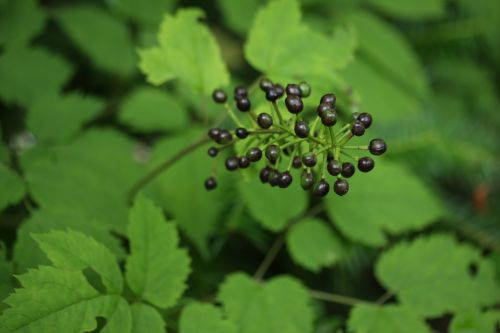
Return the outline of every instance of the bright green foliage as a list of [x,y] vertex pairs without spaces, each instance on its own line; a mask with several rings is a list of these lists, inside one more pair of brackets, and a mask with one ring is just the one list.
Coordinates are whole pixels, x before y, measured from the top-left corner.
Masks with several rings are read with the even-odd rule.
[[351,239],[370,246],[382,246],[386,244],[387,240],[385,233],[398,234],[411,230],[418,230],[436,221],[442,214],[442,209],[438,200],[420,180],[403,166],[386,160],[377,160],[375,170],[368,174],[363,174],[349,179],[350,187],[349,196],[344,197],[332,196],[328,198],[330,204],[328,208],[334,222],[344,234]]
[[175,16],[167,15],[162,22],[158,36],[158,47],[148,49],[140,51],[140,67],[150,83],[158,85],[173,79],[178,79],[197,92],[203,94],[208,95],[216,88],[228,85],[229,81],[229,75],[221,57],[220,51],[216,41],[206,26],[199,22],[200,18],[204,17],[204,13],[200,9],[190,8],[177,11]]
[[6,4],[3,5],[0,12],[0,31],[2,32],[0,35],[0,45],[5,45],[8,47],[14,47],[25,46],[43,27],[46,16],[44,12],[37,4],[37,0],[25,0],[21,1],[15,0],[7,0]]
[[1,210],[9,205],[13,205],[20,201],[23,197],[25,193],[25,186],[21,178],[12,170],[2,163],[0,163],[0,187],[3,191],[0,191],[0,210]]
[[323,221],[315,219],[308,219],[298,223],[291,228],[287,235],[287,243],[288,249],[294,261],[303,267],[317,273],[323,267],[329,266],[341,259],[344,253],[340,240],[327,225]]
[[163,319],[161,315],[157,310],[150,306],[142,303],[135,303],[130,307],[131,309],[133,326],[131,333],[141,333],[145,332],[150,333],[165,333],[165,324]]
[[415,21],[425,19],[435,19],[444,16],[446,8],[446,0],[430,0],[408,1],[377,0],[364,0],[378,10],[397,19]]
[[197,303],[193,303],[186,306],[183,310],[180,319],[180,333],[197,333],[201,332],[220,333],[236,333],[237,331],[236,326],[232,323],[224,319],[220,309],[210,304]]
[[58,56],[42,48],[31,48],[29,49],[18,48],[14,49],[8,49],[0,55],[0,78],[0,97],[6,101],[26,105],[30,105],[38,97],[50,93],[59,91],[62,86],[69,78],[71,74],[71,68],[67,62]]
[[84,124],[96,116],[104,107],[103,101],[97,98],[90,96],[84,96],[77,94],[60,95],[56,93],[41,96],[32,105],[27,116],[27,123],[28,127],[39,141],[49,142],[67,140],[76,134]]
[[297,218],[307,208],[307,198],[304,191],[300,187],[298,183],[294,183],[285,191],[280,192],[278,196],[276,194],[276,189],[269,186],[263,186],[258,179],[254,179],[259,175],[255,175],[248,181],[241,180],[238,187],[243,201],[246,205],[251,215],[266,228],[276,232],[282,230],[292,218]]
[[495,282],[494,270],[490,262],[481,256],[480,251],[465,244],[458,244],[453,237],[444,234],[418,238],[412,242],[402,242],[383,254],[376,265],[376,274],[381,283],[397,296],[402,304],[416,313],[427,316],[437,316],[447,313],[458,312],[496,303],[500,300],[500,288]]
[[263,5],[267,2],[263,0],[241,0],[237,1],[231,0],[218,0],[218,5],[224,15],[224,19],[227,25],[237,33],[242,35],[247,33],[250,28],[252,24],[255,12],[259,9],[261,5]]
[[96,317],[101,316],[108,319],[107,326],[113,326],[116,330],[105,330],[109,332],[126,332],[130,322],[122,313],[124,300],[119,296],[101,295],[88,283],[81,271],[64,270],[52,267],[42,266],[38,269],[31,270],[27,273],[17,277],[23,287],[17,290],[3,301],[11,307],[4,311],[0,318],[0,332],[50,332],[57,328],[69,333],[74,333],[91,331],[96,328]]
[[222,302],[227,318],[237,325],[239,333],[275,332],[292,333],[307,333],[312,332],[313,313],[309,303],[308,291],[296,280],[288,276],[275,277],[264,284],[259,283],[243,273],[236,273],[228,276],[221,286],[217,298]]
[[130,213],[130,221],[127,232],[131,246],[131,254],[128,258],[126,268],[127,268],[126,279],[129,286],[137,296],[159,307],[166,308],[174,305],[186,288],[185,282],[190,271],[190,260],[185,250],[178,247],[179,238],[175,224],[166,222],[160,209],[142,196],[139,196]]
[[478,310],[473,310],[455,315],[450,324],[450,333],[496,333],[495,326],[500,324],[500,311],[496,310],[492,310],[481,312]]
[[296,0],[277,0],[271,2],[257,13],[245,45],[245,57],[253,67],[270,76],[287,77],[297,76],[301,77],[322,76],[327,72],[330,77],[332,71],[342,68],[352,60],[355,45],[352,34],[348,40],[341,33],[339,41],[336,36],[330,37],[313,30],[301,22],[301,15],[299,5]]
[[354,333],[399,333],[403,332],[408,333],[429,333],[431,332],[423,320],[414,313],[410,309],[395,305],[380,306],[364,304],[360,304],[355,306],[351,311],[348,322],[348,327]]
[[68,6],[67,8],[55,10],[55,17],[62,28],[79,48],[93,61],[98,68],[107,71],[124,75],[130,75],[135,69],[135,58],[130,33],[124,23],[97,7],[85,6]]
[[32,236],[38,243],[55,267],[70,270],[82,270],[89,268],[96,272],[101,278],[103,284],[106,288],[108,293],[113,294],[121,294],[123,287],[123,281],[119,267],[113,254],[104,246],[92,238],[82,233],[68,230],[69,231],[54,231],[44,234],[36,234]]
[[119,114],[120,120],[136,129],[143,131],[166,130],[174,130],[179,128],[187,123],[187,114],[180,103],[172,96],[158,89],[150,88],[139,88],[126,99]]
[[156,27],[160,22],[162,18],[167,12],[171,10],[176,1],[177,0],[148,0],[146,5],[143,0],[106,0],[107,4],[113,9],[122,14],[136,21],[141,24]]

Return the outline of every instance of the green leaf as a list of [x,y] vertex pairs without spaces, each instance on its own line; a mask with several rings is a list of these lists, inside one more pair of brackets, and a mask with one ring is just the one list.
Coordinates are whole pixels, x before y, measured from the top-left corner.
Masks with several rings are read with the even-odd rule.
[[209,95],[216,88],[228,85],[229,81],[229,74],[223,61],[217,42],[207,27],[200,22],[200,18],[204,17],[203,11],[195,8],[179,9],[175,16],[167,15],[162,22],[158,36],[159,46],[140,51],[140,68],[147,77],[148,82],[157,85],[176,78],[198,93]]
[[104,102],[97,98],[90,96],[84,96],[77,94],[60,95],[56,93],[43,95],[35,101],[29,110],[26,120],[28,126],[38,140],[45,141],[58,141],[67,140],[77,133],[84,124],[96,116],[104,107]]
[[380,282],[396,295],[402,304],[417,314],[436,317],[446,313],[450,313],[462,311],[497,303],[500,299],[500,288],[495,282],[495,274],[491,263],[482,256],[480,251],[465,244],[458,244],[451,235],[437,235],[419,238],[411,242],[402,242],[383,254],[376,265],[376,274]]
[[[31,270],[27,273],[17,277],[23,287],[17,290],[3,301],[11,307],[4,311],[0,317],[0,331],[5,332],[86,332],[94,330],[97,326],[96,317],[104,317],[108,319],[108,324],[117,327],[115,311],[121,314],[126,303],[120,296],[100,295],[86,280],[82,272],[65,270],[41,265],[39,269]],[[130,331],[130,320],[120,314],[122,332]],[[103,332],[107,331],[105,326]]]
[[387,240],[385,233],[395,235],[412,230],[418,230],[436,221],[443,213],[441,204],[429,189],[416,176],[411,173],[402,165],[384,159],[376,161],[376,167],[371,173],[358,175],[349,179],[350,191],[345,197],[329,196],[329,213],[337,227],[352,240],[371,246],[382,246],[386,244]]
[[14,285],[12,277],[13,271],[13,267],[12,262],[7,260],[7,251],[6,247],[4,243],[0,241],[0,314],[4,310],[5,306],[2,300],[6,298],[14,289]]
[[409,1],[376,0],[364,0],[376,9],[381,12],[397,19],[412,21],[435,19],[442,17],[446,14],[446,0],[431,0]]
[[454,316],[450,324],[450,333],[492,333],[496,332],[495,327],[500,324],[500,311],[496,310],[491,310],[483,312],[476,309],[466,312],[460,313]]
[[131,254],[127,260],[126,269],[126,279],[129,286],[136,295],[161,308],[171,307],[175,304],[186,288],[186,280],[190,271],[190,259],[185,249],[179,249],[179,238],[175,224],[166,222],[161,210],[142,196],[139,196],[130,212],[130,222],[128,228],[128,235],[131,245]]
[[29,105],[38,97],[50,93],[58,92],[69,78],[72,72],[70,65],[65,60],[54,54],[42,48],[33,48],[19,49],[7,49],[4,53],[0,55],[0,98],[9,103],[18,103],[24,105]]
[[250,277],[242,273],[236,273],[228,276],[221,286],[217,298],[222,303],[228,319],[238,326],[238,333],[269,332],[306,333],[313,331],[313,313],[309,303],[308,291],[296,280],[288,276],[275,277],[264,284],[259,283]]
[[119,114],[120,120],[136,129],[144,131],[167,130],[172,130],[180,128],[187,123],[187,111],[174,96],[168,94],[158,89],[142,87],[138,89],[126,98]]
[[154,308],[148,305],[141,303],[134,303],[131,307],[133,328],[131,332],[134,333],[165,333],[165,323],[160,313]]
[[180,322],[180,333],[197,333],[201,332],[220,333],[236,333],[237,331],[236,327],[230,322],[223,318],[220,309],[210,304],[197,303],[193,303],[186,306],[181,313]]
[[282,191],[278,194],[276,189],[262,184],[258,179],[258,175],[255,174],[249,181],[242,180],[238,182],[238,187],[241,198],[246,205],[251,215],[260,223],[269,230],[277,232],[285,228],[290,219],[298,217],[306,209],[308,204],[306,194],[295,181],[286,191]]
[[155,26],[159,24],[164,15],[172,9],[177,1],[175,0],[149,0],[146,5],[142,0],[107,0],[106,2],[111,8],[133,20],[141,24],[151,26]]
[[123,287],[123,281],[120,269],[113,254],[104,246],[92,238],[82,233],[69,230],[67,231],[53,231],[49,233],[41,234],[36,234],[32,236],[38,243],[40,247],[46,254],[55,267],[71,270],[83,270],[86,268],[90,268],[100,275],[102,282],[110,294],[121,294]]
[[234,31],[241,35],[245,35],[251,27],[255,14],[261,5],[265,4],[266,2],[262,0],[241,0],[237,1],[229,0],[221,0],[217,2],[217,3],[223,15],[224,20],[227,26],[228,26]]
[[319,272],[321,268],[329,266],[338,261],[343,256],[344,252],[340,239],[332,231],[323,221],[316,219],[307,219],[293,226],[287,234],[287,243],[288,249],[294,261],[303,267],[314,272]]
[[401,306],[393,305],[380,306],[364,304],[360,304],[355,306],[351,311],[348,321],[348,327],[354,333],[399,333],[403,332],[408,333],[430,333],[431,331],[427,326],[423,320],[410,310]]
[[10,205],[16,204],[18,202],[24,197],[25,193],[25,186],[22,179],[12,170],[2,163],[0,161],[0,187],[3,191],[0,191],[0,211]]
[[24,0],[22,1],[10,0],[1,8],[0,17],[0,30],[2,33],[0,36],[0,45],[5,45],[9,48],[13,47],[26,46],[33,37],[40,32],[45,23],[46,16],[45,14],[38,5],[36,0]]
[[127,26],[109,13],[97,7],[80,5],[76,6],[72,6],[56,10],[54,16],[61,27],[73,41],[77,47],[91,59],[99,69],[128,76],[134,72],[136,60],[131,39],[130,33]]

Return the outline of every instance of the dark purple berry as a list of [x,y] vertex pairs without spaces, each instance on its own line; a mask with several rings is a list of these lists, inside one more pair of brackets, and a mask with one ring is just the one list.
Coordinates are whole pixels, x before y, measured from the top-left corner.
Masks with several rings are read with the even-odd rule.
[[210,130],[209,128],[208,134],[209,138],[210,138],[215,141],[217,140],[220,133],[221,129],[217,128],[211,128]]
[[264,78],[260,81],[260,83],[259,85],[261,90],[265,92],[271,88],[273,87],[273,82],[268,79]]
[[251,103],[250,100],[246,97],[242,97],[236,100],[238,101],[236,102],[237,106],[238,109],[243,112],[249,111],[251,107]]
[[210,147],[208,150],[208,154],[210,157],[214,157],[217,156],[218,152],[218,149],[214,147]]
[[260,127],[264,129],[266,129],[270,128],[273,124],[273,120],[271,116],[267,113],[260,113],[257,118],[257,122]]
[[310,167],[314,167],[316,164],[317,163],[316,156],[314,153],[308,153],[302,156],[302,162],[305,166]]
[[245,129],[240,127],[235,130],[235,133],[237,137],[242,139],[246,138],[249,134],[248,130]]
[[334,184],[334,191],[337,195],[342,196],[346,194],[349,190],[349,185],[346,179],[337,179]]
[[282,188],[287,188],[292,183],[293,179],[291,174],[287,171],[281,173],[279,180],[279,187]]
[[309,127],[306,121],[301,120],[297,120],[295,124],[294,129],[295,134],[300,138],[304,138],[308,137],[309,133]]
[[206,179],[204,184],[206,189],[208,190],[212,190],[216,188],[217,186],[217,182],[215,178],[214,177],[210,177]]
[[303,109],[304,106],[302,101],[300,97],[295,95],[290,95],[286,97],[285,102],[287,108],[290,113],[296,114],[300,113]]
[[259,176],[260,179],[262,183],[266,183],[269,181],[269,177],[271,173],[272,170],[273,169],[267,166],[260,171]]
[[365,128],[363,124],[359,121],[355,121],[352,126],[351,131],[352,134],[356,136],[362,136],[365,132]]
[[246,89],[242,86],[236,86],[234,90],[234,98],[237,100],[248,96],[248,93]]
[[380,139],[377,138],[370,141],[369,146],[369,150],[371,154],[376,155],[381,155],[385,153],[387,149],[387,146],[384,140]]
[[279,95],[275,87],[273,86],[268,89],[267,88],[266,94],[266,98],[267,100],[272,102],[276,101],[279,97]]
[[294,156],[292,162],[292,167],[296,169],[301,168],[302,166],[302,162],[299,156]]
[[285,91],[284,87],[280,84],[275,84],[274,87],[278,95],[278,98],[280,98],[284,95]]
[[337,117],[336,112],[332,111],[327,111],[322,114],[321,119],[322,124],[328,127],[330,127],[335,125],[337,121]]
[[220,89],[217,89],[213,91],[212,97],[215,102],[219,104],[222,104],[226,102],[227,100],[227,95],[224,91]]
[[327,195],[330,189],[330,185],[328,183],[325,179],[321,179],[315,186],[313,191],[314,195],[318,196],[319,197],[323,197]]
[[315,178],[313,173],[312,172],[308,172],[305,170],[304,170],[301,175],[301,186],[304,190],[308,190],[311,189],[314,184]]
[[250,164],[250,160],[245,156],[240,156],[238,160],[238,164],[239,168],[247,168]]
[[335,111],[331,104],[326,103],[322,103],[320,104],[319,104],[316,110],[318,116],[322,117],[325,112]]
[[333,160],[334,158],[334,156],[332,152],[330,150],[327,154],[327,160],[328,162]]
[[224,129],[221,129],[217,138],[216,141],[219,144],[225,144],[229,143],[232,139],[232,135],[231,134],[228,130]]
[[278,146],[273,144],[268,146],[267,146],[265,151],[265,155],[271,164],[275,164],[280,155],[280,150]]
[[269,179],[269,184],[273,187],[277,186],[279,184],[280,176],[280,172],[277,170],[273,170],[270,172]]
[[288,96],[293,95],[297,96],[301,96],[301,91],[299,85],[291,83],[286,86],[286,93]]
[[339,161],[333,160],[331,160],[327,162],[327,170],[330,175],[335,176],[339,175],[342,171],[342,165]]
[[300,82],[299,85],[300,93],[301,97],[305,98],[309,96],[311,93],[311,88],[309,84],[305,82]]
[[239,160],[238,158],[234,156],[231,156],[227,158],[225,162],[226,169],[230,171],[233,171],[237,169],[239,164]]
[[331,104],[334,108],[336,101],[336,97],[333,93],[330,93],[323,95],[320,100],[320,103],[326,103]]
[[375,164],[375,163],[373,159],[369,157],[361,157],[358,161],[358,169],[362,172],[368,172],[372,170],[374,168]]
[[343,163],[342,164],[342,169],[341,173],[343,177],[348,178],[350,178],[355,172],[355,168],[353,164],[349,162],[345,162]]
[[247,158],[252,162],[256,162],[260,160],[262,157],[262,151],[261,149],[256,147],[253,147],[249,149],[246,154]]
[[362,113],[357,116],[357,120],[361,122],[363,125],[365,129],[367,129],[371,126],[372,122],[372,116],[368,113]]

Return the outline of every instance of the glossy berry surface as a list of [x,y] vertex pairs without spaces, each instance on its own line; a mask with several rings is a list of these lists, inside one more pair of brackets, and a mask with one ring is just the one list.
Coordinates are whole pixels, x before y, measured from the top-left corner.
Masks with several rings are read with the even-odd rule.
[[320,103],[327,103],[333,105],[331,106],[335,106],[336,100],[336,96],[334,94],[330,93],[323,95],[320,100]]
[[251,107],[251,103],[249,99],[247,97],[243,97],[238,99],[237,99],[236,103],[238,110],[242,111],[243,112],[249,111]]
[[216,142],[220,144],[226,144],[232,141],[232,136],[230,132],[224,129],[221,129],[216,139]]
[[321,119],[322,124],[328,127],[331,127],[335,125],[337,121],[337,116],[335,112],[333,111],[327,111],[322,114]]
[[241,168],[247,168],[250,164],[250,160],[245,156],[240,156],[238,160],[238,167]]
[[362,113],[357,116],[357,120],[361,122],[366,130],[367,129],[371,126],[373,119],[372,121],[372,116],[368,113]]
[[342,165],[339,161],[333,160],[331,160],[327,162],[327,170],[330,175],[335,176],[339,175],[342,171]]
[[300,95],[305,98],[309,96],[310,96],[311,92],[311,86],[306,82],[301,82],[300,84],[299,82]]
[[234,98],[237,99],[237,100],[248,96],[248,93],[246,89],[242,86],[236,86],[234,90]]
[[227,95],[224,91],[220,89],[217,89],[213,91],[212,96],[213,99],[216,103],[221,104],[225,103],[227,100]]
[[368,172],[374,169],[375,163],[373,159],[369,157],[363,157],[358,160],[358,169],[362,172]]
[[341,175],[346,178],[348,178],[354,175],[355,171],[355,168],[353,164],[349,162],[345,162],[343,163],[342,164],[342,168]]
[[313,191],[314,195],[318,196],[319,197],[323,197],[327,195],[330,189],[330,185],[328,183],[325,179],[322,179],[318,181],[318,182],[315,186]]
[[217,156],[218,152],[218,149],[214,147],[210,147],[208,150],[208,154],[210,157],[214,157]]
[[301,175],[301,186],[304,190],[308,190],[312,188],[314,184],[315,178],[313,173],[309,172],[308,172],[304,170]]
[[269,184],[274,187],[275,185],[276,187],[279,183],[280,177],[280,172],[276,170],[272,170],[269,176]]
[[280,188],[287,188],[292,183],[293,179],[291,174],[287,171],[286,171],[282,173],[281,172],[279,179],[279,184],[278,184]]
[[300,157],[298,156],[294,156],[292,163],[292,167],[296,169],[303,167],[302,166],[302,162]]
[[304,106],[302,101],[300,97],[295,95],[290,95],[285,99],[285,103],[287,108],[290,113],[296,114],[300,113],[303,110]]
[[352,134],[356,136],[362,136],[365,132],[365,128],[363,124],[359,121],[355,121],[352,126],[351,131]]
[[369,145],[369,149],[370,153],[377,156],[381,155],[385,153],[387,149],[387,146],[384,140],[380,139],[377,138],[370,141]]
[[229,157],[228,157],[225,162],[226,169],[230,171],[233,171],[237,169],[239,164],[239,160],[237,157],[233,156]]
[[269,177],[271,173],[272,169],[271,168],[266,166],[259,172],[259,177],[262,183],[266,183],[269,181]]
[[209,129],[208,133],[207,133],[210,138],[215,141],[218,137],[220,133],[221,130],[218,128],[213,128]]
[[316,109],[316,112],[319,117],[322,117],[324,113],[329,112],[334,110],[332,106],[330,104],[326,103],[320,103]]
[[305,166],[309,167],[313,167],[315,166],[317,162],[316,155],[312,153],[307,153],[309,154],[305,154],[302,158],[302,162]]
[[273,120],[271,116],[267,113],[260,113],[257,118],[257,122],[260,127],[264,129],[266,129],[270,128],[273,124]]
[[256,162],[260,160],[262,157],[262,151],[261,149],[256,147],[253,147],[249,149],[246,154],[247,158],[252,162]]
[[334,191],[337,195],[342,196],[346,194],[349,190],[349,186],[348,182],[344,179],[337,179],[334,184],[333,187]]
[[295,123],[294,130],[295,134],[300,138],[304,138],[308,137],[309,133],[309,127],[306,121],[300,120],[299,120]]
[[269,162],[272,164],[276,163],[276,162],[280,155],[280,150],[278,146],[273,144],[274,145],[270,145],[266,148],[265,155]]
[[243,139],[247,137],[248,137],[249,133],[247,129],[243,128],[240,127],[235,130],[235,133],[237,137]]
[[299,87],[299,85],[290,83],[286,87],[286,93],[288,96],[293,95],[297,96],[301,96],[301,91]]
[[259,84],[260,89],[265,92],[269,89],[273,87],[273,82],[270,80],[265,78],[261,80]]
[[278,93],[274,86],[268,88],[266,92],[266,98],[267,100],[272,102],[276,101],[279,97]]
[[216,188],[217,186],[217,182],[215,178],[214,177],[210,177],[205,180],[204,185],[207,190],[212,190]]
[[274,88],[276,91],[279,99],[280,98],[283,96],[285,92],[285,88],[280,84],[276,84],[275,83]]

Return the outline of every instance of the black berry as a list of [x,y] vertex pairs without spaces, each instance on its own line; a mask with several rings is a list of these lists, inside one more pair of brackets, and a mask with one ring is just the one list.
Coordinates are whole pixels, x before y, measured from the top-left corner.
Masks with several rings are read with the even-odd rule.
[[320,104],[319,104],[316,110],[318,116],[322,117],[324,113],[335,110],[331,107],[333,106],[327,103],[322,103]]
[[297,120],[299,121],[296,121],[294,129],[295,134],[300,138],[304,138],[308,137],[309,133],[309,127],[306,121],[301,120]]
[[333,105],[331,106],[335,106],[336,100],[336,96],[334,94],[330,93],[323,95],[320,100],[320,103],[327,103]]
[[371,126],[372,122],[372,116],[368,113],[362,113],[357,116],[357,120],[361,122],[363,125],[365,129],[367,129]]
[[300,84],[299,82],[299,88],[301,93],[301,97],[305,97],[304,98],[309,96],[311,92],[311,88],[309,84],[305,82],[301,82]]
[[344,179],[337,179],[334,184],[333,189],[334,187],[334,191],[337,195],[341,196],[345,195],[348,191],[349,190],[349,186],[348,182]]
[[210,177],[206,179],[204,184],[206,189],[208,190],[212,190],[216,188],[217,186],[217,182],[215,178],[214,177]]
[[266,158],[270,161],[269,162],[273,164],[276,163],[276,162],[280,155],[280,151],[278,146],[273,144],[274,145],[271,145],[267,146],[265,153]]
[[247,158],[252,162],[256,162],[260,160],[262,157],[262,150],[256,147],[251,147],[246,154]]
[[264,129],[267,129],[270,128],[273,124],[272,116],[267,113],[260,113],[257,118],[257,122],[260,127]]
[[272,170],[273,169],[267,166],[260,171],[259,176],[260,179],[262,183],[266,183],[269,181],[269,177],[271,173]]
[[302,101],[300,97],[296,95],[290,95],[286,97],[285,102],[287,108],[290,113],[296,114],[300,113],[303,109],[304,106]]
[[302,156],[302,162],[305,166],[309,167],[313,167],[315,166],[317,162],[315,154],[311,153],[309,153]]
[[276,101],[279,97],[278,93],[275,87],[273,86],[269,88],[268,88],[266,92],[266,98],[267,100],[272,102]]
[[276,170],[272,170],[270,173],[269,178],[269,184],[274,187],[278,185],[279,184],[280,176],[280,172]]
[[232,135],[231,134],[228,130],[224,129],[223,129],[221,130],[220,130],[219,134],[216,140],[217,143],[221,144],[225,144],[229,143],[232,139]]
[[249,134],[248,130],[245,129],[240,127],[235,130],[235,133],[237,137],[242,139],[246,138]]
[[239,160],[238,158],[234,156],[231,156],[227,158],[225,162],[226,169],[230,171],[233,171],[237,169],[239,164]]
[[278,98],[280,98],[284,95],[285,91],[284,87],[280,84],[275,84],[274,87],[278,95]]
[[245,156],[240,156],[238,160],[238,166],[241,168],[247,168],[250,164],[250,160]]
[[346,178],[348,178],[352,176],[355,172],[355,168],[353,164],[349,162],[345,162],[343,163],[342,164],[342,169],[341,174]]
[[212,97],[215,102],[219,104],[222,104],[226,102],[227,100],[227,95],[224,91],[220,89],[217,89],[213,91]]
[[293,179],[290,173],[291,172],[286,171],[282,173],[281,174],[279,178],[279,187],[282,188],[286,188],[292,183]]
[[337,117],[336,112],[332,111],[327,111],[322,114],[321,119],[322,124],[328,127],[330,127],[335,125],[337,121]]
[[376,155],[381,155],[386,152],[387,148],[387,146],[384,140],[380,139],[377,138],[370,141],[369,146],[369,150],[371,154]]
[[218,152],[218,149],[214,147],[210,147],[208,150],[208,154],[210,157],[214,157],[217,156]]
[[365,132],[365,128],[363,124],[359,121],[355,121],[352,126],[351,131],[352,134],[356,136],[362,136]]
[[260,84],[259,85],[261,90],[265,92],[271,88],[273,87],[273,83],[269,79],[263,78],[260,82]]
[[217,140],[221,130],[218,128],[210,128],[208,132],[208,136],[213,140],[215,141]]
[[237,100],[248,96],[248,93],[246,89],[242,86],[236,86],[234,90],[234,98]]
[[294,156],[294,157],[292,161],[292,167],[296,169],[301,168],[302,166],[302,162],[299,156]]
[[331,160],[327,162],[327,170],[330,175],[335,176],[339,175],[342,171],[342,165],[339,161],[333,160]]
[[330,187],[328,183],[325,179],[321,179],[315,186],[313,192],[316,196],[321,197],[323,197],[327,195],[330,189]]
[[251,107],[251,103],[247,96],[237,99],[237,100],[236,104],[238,109],[243,112],[249,111]]
[[308,190],[311,189],[314,184],[314,174],[305,170],[304,170],[301,175],[301,186],[304,190]]
[[363,172],[368,172],[372,170],[374,168],[375,164],[374,160],[372,158],[368,157],[363,157],[358,160],[358,169]]
[[297,96],[301,96],[301,91],[299,85],[290,83],[286,87],[286,92],[288,96],[293,95]]
[[334,156],[332,152],[330,150],[327,154],[327,161],[332,161],[334,158]]

